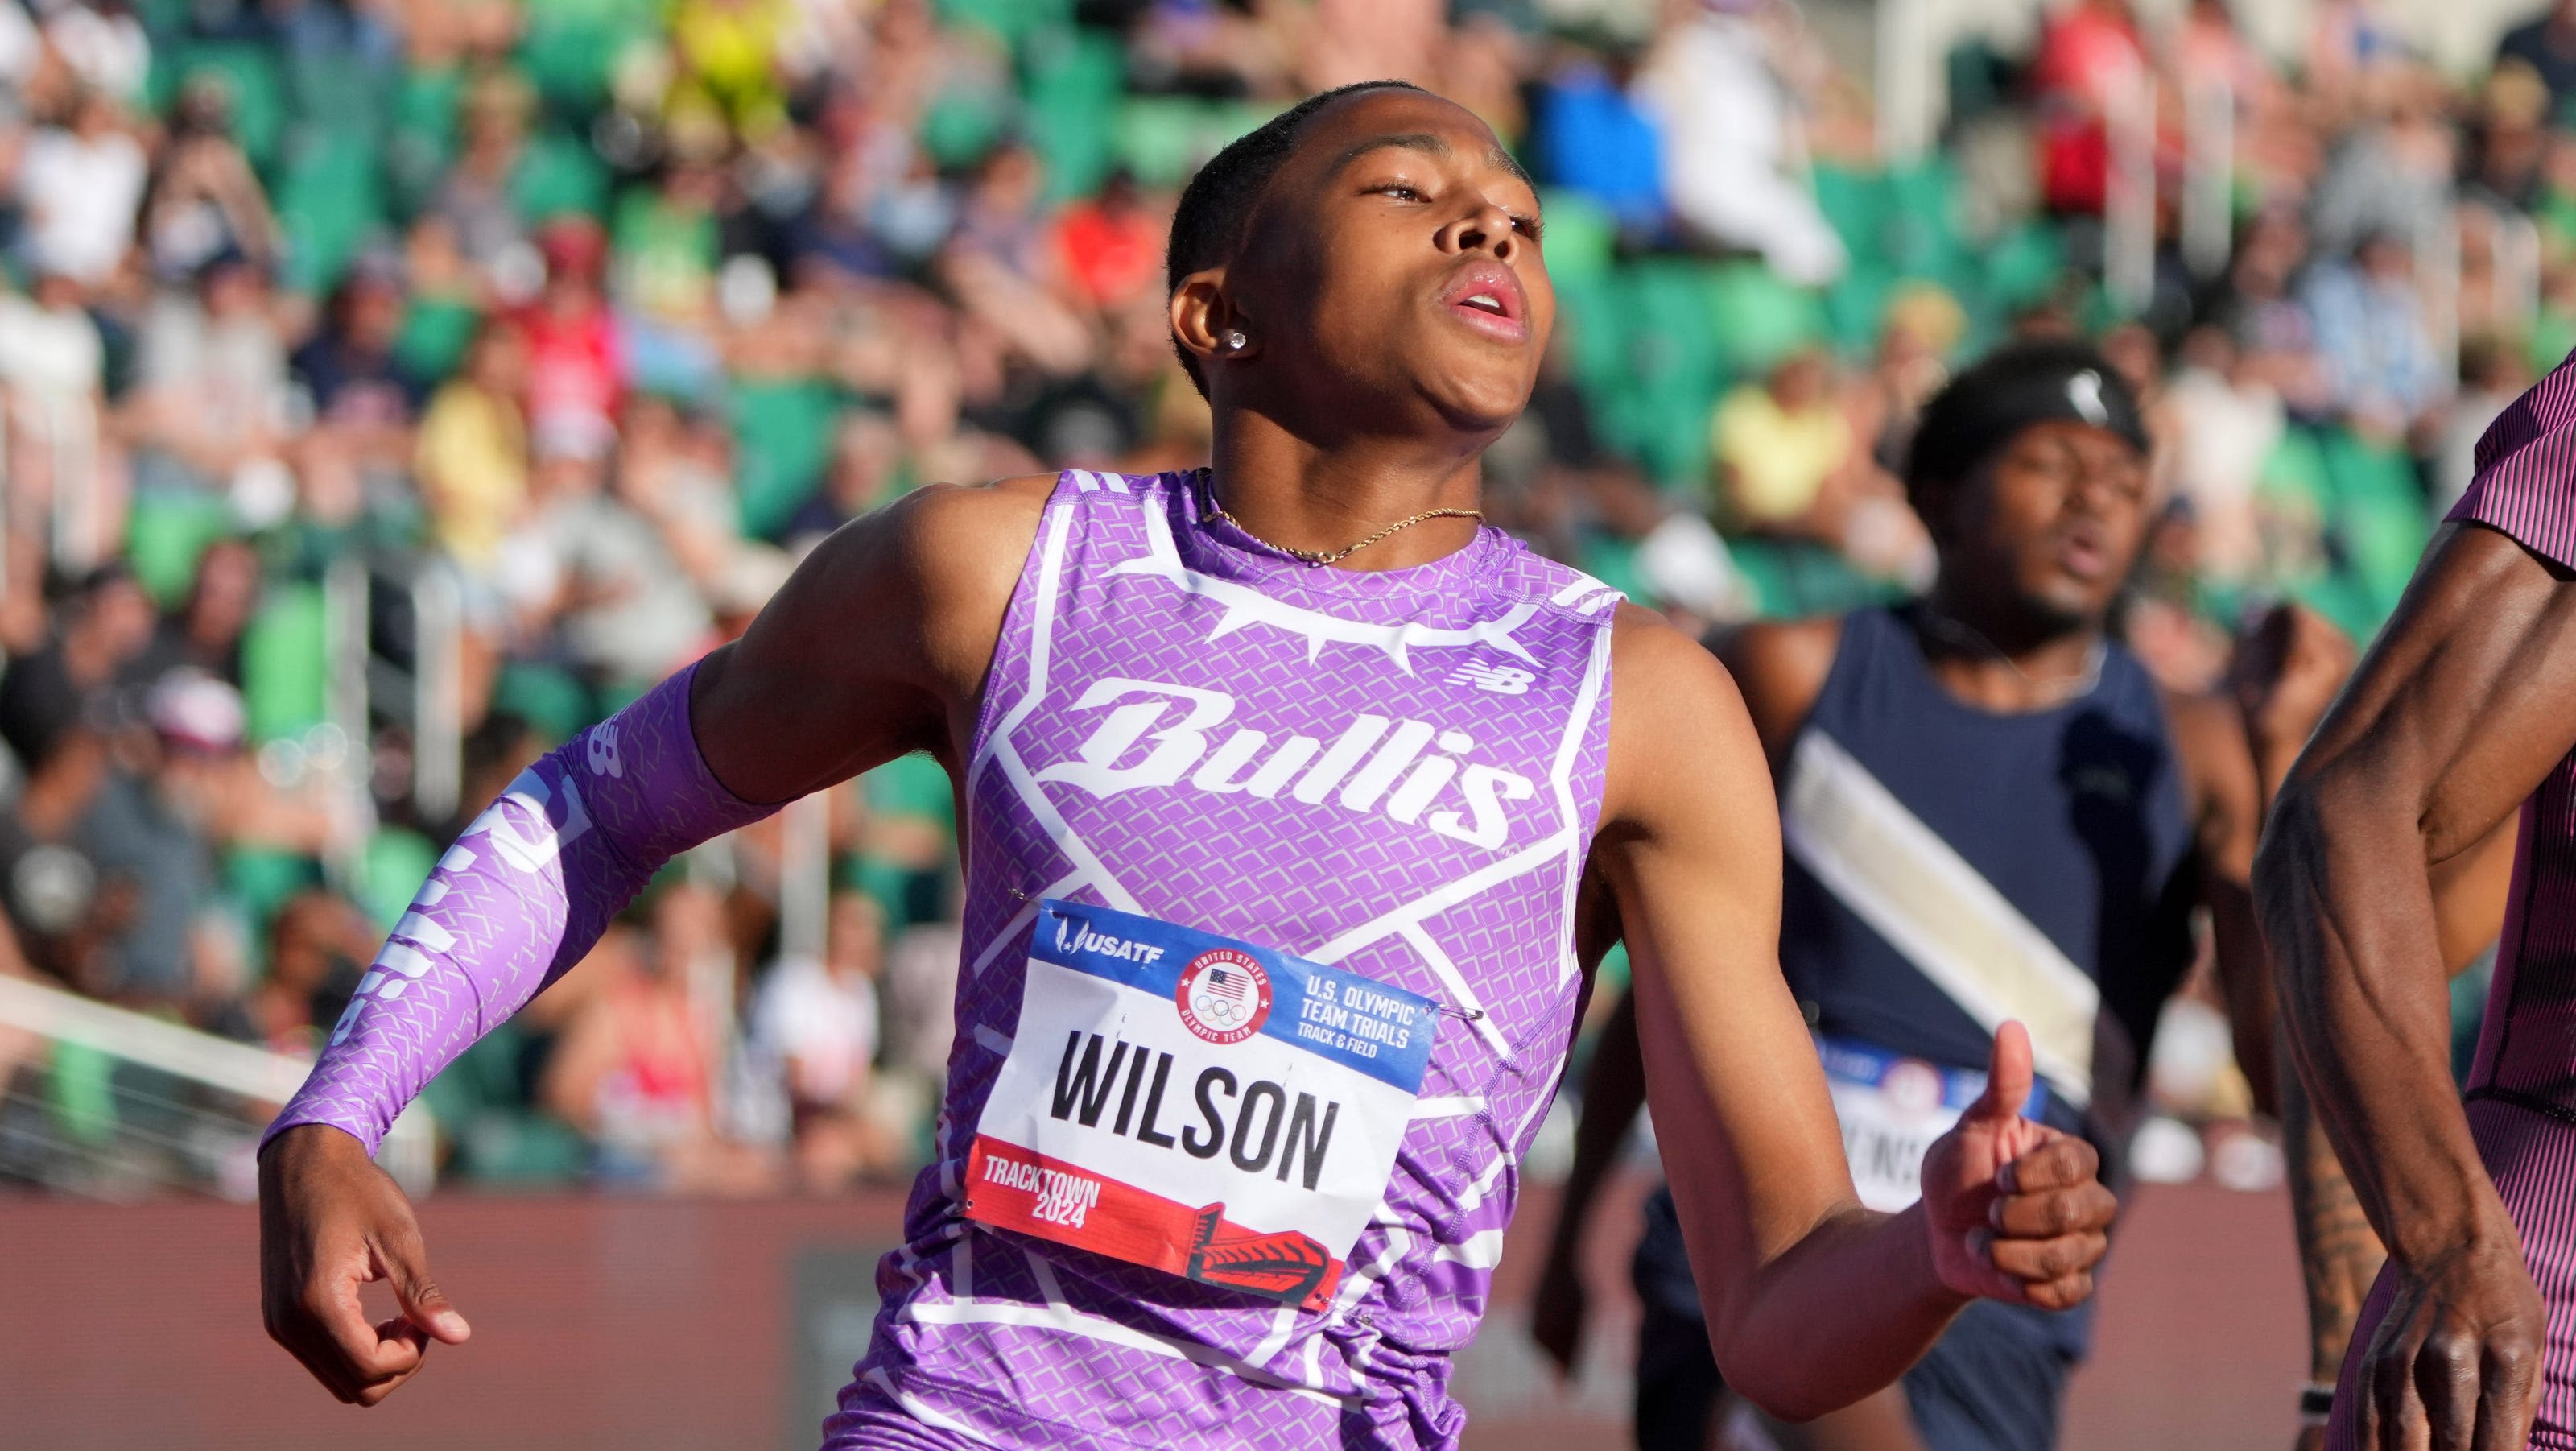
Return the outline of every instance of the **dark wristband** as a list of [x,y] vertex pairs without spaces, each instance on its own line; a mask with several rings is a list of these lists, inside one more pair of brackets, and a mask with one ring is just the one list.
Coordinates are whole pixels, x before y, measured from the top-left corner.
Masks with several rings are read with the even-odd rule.
[[2313,1383],[2303,1387],[2300,1394],[2300,1413],[2302,1418],[2321,1421],[2331,1416],[2335,1392],[2333,1384]]

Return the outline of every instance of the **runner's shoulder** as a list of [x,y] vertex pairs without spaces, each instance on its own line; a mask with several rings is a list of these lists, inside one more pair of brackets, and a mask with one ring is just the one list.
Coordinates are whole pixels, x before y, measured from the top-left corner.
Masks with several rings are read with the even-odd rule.
[[892,582],[917,596],[925,610],[966,609],[989,602],[997,609],[1009,598],[1038,528],[1054,476],[1025,476],[979,485],[928,484],[847,523],[817,547],[809,565],[823,574],[867,582],[881,589]]
[[[851,521],[816,546],[773,608],[786,610],[785,627],[809,644],[839,639],[872,652],[894,647],[898,658],[888,663],[908,676],[925,667],[933,677],[966,690],[979,683],[1039,524],[1054,476],[1012,478],[978,486],[928,484]],[[846,627],[861,619],[873,628],[855,633]]]
[[1741,720],[1746,712],[1742,694],[1728,667],[1698,641],[1655,611],[1623,601],[1615,608],[1612,644],[1612,727],[1614,760],[1622,739],[1663,742],[1666,749]]
[[1612,643],[1610,748],[1603,817],[1658,836],[1698,815],[1739,821],[1739,809],[1768,813],[1771,787],[1762,748],[1733,675],[1717,656],[1657,612],[1624,602],[1616,608]]

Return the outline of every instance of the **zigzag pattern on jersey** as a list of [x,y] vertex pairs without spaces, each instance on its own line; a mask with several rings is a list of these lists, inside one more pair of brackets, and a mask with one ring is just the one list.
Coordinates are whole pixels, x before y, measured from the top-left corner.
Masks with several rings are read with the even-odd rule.
[[[1518,1164],[1553,1093],[1580,984],[1571,949],[1572,893],[1597,817],[1607,747],[1608,631],[1617,593],[1485,529],[1467,549],[1421,568],[1375,574],[1304,567],[1202,517],[1193,475],[1138,479],[1072,473],[1058,484],[1009,613],[991,672],[969,778],[971,858],[958,1027],[937,1163],[915,1187],[904,1249],[887,1260],[877,1339],[844,1401],[847,1434],[892,1404],[925,1425],[939,1417],[993,1445],[1198,1445],[1255,1448],[1451,1445],[1464,1422],[1446,1394],[1448,1355],[1474,1334],[1518,1185]],[[1015,1031],[1034,903],[1048,896],[1084,899],[1294,951],[1433,998],[1448,1009],[1380,1211],[1355,1248],[1335,1304],[1318,1314],[967,1223],[956,1212],[958,1164]],[[1188,718],[1192,690],[1232,702],[1205,727],[1202,760],[1239,729],[1266,733],[1231,785],[1297,734],[1329,746],[1357,716],[1413,723],[1451,757],[1526,781],[1525,797],[1501,790],[1500,841],[1480,845],[1456,780],[1411,822],[1390,816],[1384,794],[1346,801],[1347,776],[1312,801],[1176,782],[1101,793],[1049,770],[1073,759],[1116,702],[1075,708],[1103,680],[1138,682],[1130,703],[1168,696],[1157,728]],[[1110,765],[1144,759],[1151,736]]]

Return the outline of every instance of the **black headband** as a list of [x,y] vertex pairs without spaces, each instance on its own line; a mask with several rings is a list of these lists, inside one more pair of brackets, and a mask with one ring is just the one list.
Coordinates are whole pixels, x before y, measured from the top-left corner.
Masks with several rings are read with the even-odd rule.
[[2142,413],[2129,385],[2091,348],[2055,344],[2005,350],[1952,381],[1927,407],[1911,447],[1907,470],[1908,485],[1962,479],[2028,427],[2051,420],[2080,422],[2110,431],[2143,455],[2151,450]]

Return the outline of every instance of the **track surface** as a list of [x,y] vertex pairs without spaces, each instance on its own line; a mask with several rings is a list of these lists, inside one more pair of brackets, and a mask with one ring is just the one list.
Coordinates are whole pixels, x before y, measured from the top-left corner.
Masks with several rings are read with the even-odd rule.
[[[361,1412],[330,1401],[258,1328],[252,1214],[247,1208],[191,1201],[123,1207],[0,1196],[0,1445],[15,1451],[309,1451],[363,1445],[371,1451],[720,1451],[812,1451],[814,1424],[865,1337],[869,1266],[896,1230],[900,1198],[732,1203],[577,1197],[440,1196],[423,1209],[440,1280],[477,1327],[471,1345],[438,1351],[428,1372],[383,1407]],[[2291,1440],[2301,1324],[2284,1202],[2197,1186],[2140,1193],[2113,1254],[2098,1353],[2077,1384],[2067,1451],[2282,1451]],[[1553,1196],[1531,1193],[1502,1267],[1495,1318],[1462,1363],[1457,1383],[1473,1412],[1469,1451],[1616,1450],[1625,1444],[1623,1368],[1635,1310],[1625,1291],[1624,1244],[1643,1185],[1622,1183],[1591,1249],[1601,1328],[1578,1383],[1559,1387],[1522,1334],[1522,1305]]]

